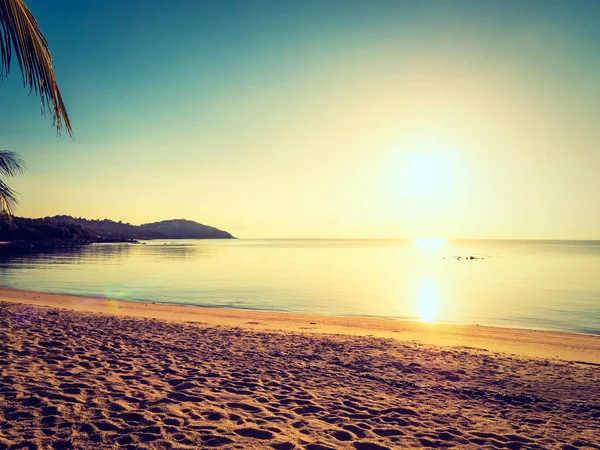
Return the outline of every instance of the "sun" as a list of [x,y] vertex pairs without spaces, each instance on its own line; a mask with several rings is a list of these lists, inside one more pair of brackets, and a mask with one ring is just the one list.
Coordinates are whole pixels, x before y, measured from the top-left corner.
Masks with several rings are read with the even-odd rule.
[[406,187],[408,194],[414,197],[431,200],[445,196],[451,188],[457,174],[456,162],[453,158],[451,151],[435,146],[419,148],[407,155],[404,166],[404,178]]
[[384,161],[384,167],[382,171],[382,187],[388,195],[393,196],[402,201],[408,201],[416,204],[435,203],[452,198],[461,183],[463,169],[461,162],[460,152],[451,146],[435,142],[423,141],[421,142],[406,142],[397,146],[390,151]]
[[[465,176],[466,170],[464,154],[458,147],[444,142],[441,138],[437,141],[408,141],[401,141],[390,147],[381,161],[381,167],[378,179],[380,187],[378,203],[382,215],[388,218],[398,230],[398,235],[417,237],[449,237],[455,214],[463,214],[462,207],[468,194],[469,187]],[[422,242],[425,246],[429,244],[439,245],[435,242]]]

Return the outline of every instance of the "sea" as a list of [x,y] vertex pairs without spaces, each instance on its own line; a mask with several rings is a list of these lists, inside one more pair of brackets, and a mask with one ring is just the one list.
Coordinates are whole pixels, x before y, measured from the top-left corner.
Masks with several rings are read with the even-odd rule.
[[436,323],[468,324],[600,334],[600,241],[515,241],[503,240],[455,241],[435,239],[395,240],[264,240],[237,239],[233,240],[155,240],[132,244],[105,244],[15,252],[0,251],[0,286],[44,292],[73,294],[131,301],[148,301],[172,304],[341,316],[368,317]]

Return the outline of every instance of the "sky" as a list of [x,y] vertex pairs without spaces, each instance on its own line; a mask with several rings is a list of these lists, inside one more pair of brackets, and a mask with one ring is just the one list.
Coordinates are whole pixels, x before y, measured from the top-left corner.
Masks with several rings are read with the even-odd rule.
[[19,152],[29,167],[24,176],[6,181],[20,194],[17,216],[36,217],[63,214],[89,218],[105,218],[137,224],[180,217],[215,226],[243,238],[405,238],[600,239],[600,175],[600,1],[495,1],[211,0],[26,0],[50,44],[55,72],[74,128],[75,140],[56,136],[51,118],[40,116],[39,98],[27,96],[16,63],[0,87],[0,148]]

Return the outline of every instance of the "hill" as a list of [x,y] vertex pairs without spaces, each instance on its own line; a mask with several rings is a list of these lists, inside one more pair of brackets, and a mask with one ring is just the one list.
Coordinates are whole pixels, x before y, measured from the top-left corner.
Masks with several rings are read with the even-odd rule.
[[183,219],[175,219],[173,220],[166,220],[159,222],[144,224],[139,227],[141,234],[144,235],[165,236],[165,238],[174,239],[230,239],[234,237],[229,233],[210,226],[204,225],[196,222]]
[[213,227],[184,219],[168,220],[140,225],[136,225],[108,220],[91,220],[63,215],[35,219],[16,217],[9,219],[5,216],[0,217],[0,241],[36,241],[84,243],[89,242],[113,242],[152,239],[233,239],[231,234]]

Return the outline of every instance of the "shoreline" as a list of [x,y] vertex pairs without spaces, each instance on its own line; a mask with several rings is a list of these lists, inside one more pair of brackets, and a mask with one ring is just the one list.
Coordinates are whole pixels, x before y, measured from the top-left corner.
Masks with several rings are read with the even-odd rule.
[[0,287],[0,301],[17,303],[126,317],[164,320],[182,323],[232,327],[260,331],[296,332],[308,334],[360,336],[392,339],[429,346],[474,349],[537,358],[560,360],[600,366],[600,336],[565,332],[470,325],[432,324],[381,318],[344,317],[247,310],[120,300],[112,300],[104,298],[39,292]]

